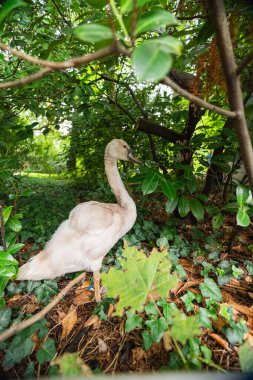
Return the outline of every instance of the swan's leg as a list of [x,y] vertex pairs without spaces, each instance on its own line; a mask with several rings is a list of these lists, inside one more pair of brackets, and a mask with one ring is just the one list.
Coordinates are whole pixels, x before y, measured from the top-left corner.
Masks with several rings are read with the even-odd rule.
[[96,302],[100,302],[101,301],[100,284],[100,275],[99,271],[95,271],[94,273],[93,271],[94,281],[94,288],[95,298]]

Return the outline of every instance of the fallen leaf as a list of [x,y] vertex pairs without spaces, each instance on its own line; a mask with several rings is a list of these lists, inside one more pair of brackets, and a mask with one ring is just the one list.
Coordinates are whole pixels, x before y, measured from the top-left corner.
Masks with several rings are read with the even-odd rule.
[[246,315],[250,317],[251,317],[253,312],[252,308],[246,307],[248,306],[241,305],[234,301],[233,297],[227,292],[223,291],[222,290],[222,294],[224,299],[228,304],[241,313]]
[[109,307],[108,311],[107,316],[109,319],[111,317],[113,312],[115,309],[115,308],[114,304],[110,304]]
[[84,327],[88,327],[94,325],[96,325],[99,321],[101,324],[101,321],[98,315],[91,315],[91,317],[84,323]]
[[222,347],[228,351],[231,352],[231,350],[229,346],[229,343],[223,338],[219,335],[215,333],[209,332],[208,331],[208,335],[211,337]]
[[62,331],[61,340],[65,339],[70,333],[75,325],[77,323],[78,319],[76,308],[74,305],[71,305],[71,306],[68,312],[61,322],[62,326]]
[[15,295],[9,299],[7,305],[12,308],[20,307],[22,303],[22,299],[24,299],[24,295],[18,294]]
[[98,338],[98,349],[100,353],[104,353],[108,351],[108,347],[106,343],[100,338]]
[[85,290],[85,289],[80,292],[78,292],[73,301],[73,304],[78,306],[81,305],[91,302],[93,298],[94,294],[94,292],[89,290]]
[[165,331],[163,335],[163,343],[164,347],[167,352],[172,350],[173,349],[172,340],[171,335],[170,337],[169,331]]
[[135,364],[135,363],[147,358],[147,354],[141,347],[137,347],[133,349],[132,352],[133,363]]
[[252,292],[248,292],[248,296],[252,299],[253,299],[253,293]]
[[28,303],[26,299],[26,303],[21,307],[21,312],[27,314],[31,314],[35,311],[40,308],[40,307],[37,300],[36,296],[34,294],[30,294],[32,295],[29,295],[29,301]]

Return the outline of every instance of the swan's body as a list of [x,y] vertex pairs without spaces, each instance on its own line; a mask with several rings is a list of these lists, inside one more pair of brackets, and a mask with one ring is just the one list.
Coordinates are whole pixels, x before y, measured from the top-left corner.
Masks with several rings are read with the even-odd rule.
[[20,268],[17,280],[35,280],[52,279],[67,273],[85,270],[96,273],[100,269],[103,258],[122,236],[124,236],[132,227],[136,219],[136,207],[134,202],[125,189],[117,168],[116,160],[128,160],[140,163],[133,155],[128,145],[122,140],[112,140],[107,146],[105,152],[105,167],[108,180],[111,187],[117,199],[118,204],[109,204],[92,201],[79,204],[70,212],[69,219],[64,221],[58,228],[44,249],[27,263]]

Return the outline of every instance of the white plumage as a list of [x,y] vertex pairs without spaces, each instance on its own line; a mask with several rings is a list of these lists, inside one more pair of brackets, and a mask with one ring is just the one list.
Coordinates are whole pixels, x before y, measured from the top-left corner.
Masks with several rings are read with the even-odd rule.
[[69,219],[64,221],[58,228],[44,249],[20,268],[17,279],[20,280],[36,280],[51,279],[69,273],[84,270],[94,272],[95,294],[96,301],[100,301],[99,284],[99,276],[98,272],[101,266],[103,258],[122,236],[124,236],[132,227],[136,219],[136,207],[134,202],[127,192],[122,181],[117,168],[116,160],[127,160],[140,163],[133,155],[131,149],[125,141],[118,139],[114,139],[108,144],[105,151],[105,168],[108,180],[113,192],[117,199],[117,204],[112,204],[100,203],[95,201],[91,201],[79,204],[70,212]]

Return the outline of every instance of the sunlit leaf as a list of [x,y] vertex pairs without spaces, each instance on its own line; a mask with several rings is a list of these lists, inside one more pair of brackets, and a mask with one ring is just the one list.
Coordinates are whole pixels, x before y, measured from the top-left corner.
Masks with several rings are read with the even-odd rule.
[[173,319],[173,325],[170,331],[170,335],[177,341],[184,345],[188,339],[192,338],[196,336],[200,335],[200,327],[199,325],[197,316],[186,316],[186,315],[182,313],[178,313],[177,317]]
[[236,196],[237,202],[240,208],[243,208],[249,196],[249,189],[242,185],[238,185],[236,189]]
[[160,27],[163,25],[177,25],[177,20],[174,15],[158,7],[155,7],[147,14],[142,17],[142,18],[138,20],[135,31],[136,35],[138,35],[142,33],[147,31],[152,30],[155,28]]
[[94,43],[97,42],[104,40],[111,40],[113,36],[110,28],[106,26],[98,24],[82,24],[84,25],[80,25],[75,29],[74,33],[77,38],[83,41],[88,42]]
[[247,227],[250,223],[250,219],[248,214],[246,210],[242,208],[239,208],[236,216],[237,221],[237,225],[244,227]]
[[[121,0],[120,3],[121,10],[124,14],[124,12],[128,12],[133,10],[133,0]],[[136,3],[137,8],[141,7],[146,4],[150,2],[152,0],[137,0]]]
[[2,23],[5,18],[9,15],[11,11],[18,7],[27,5],[24,1],[20,0],[8,0],[4,2],[4,3],[0,9],[0,24]]

